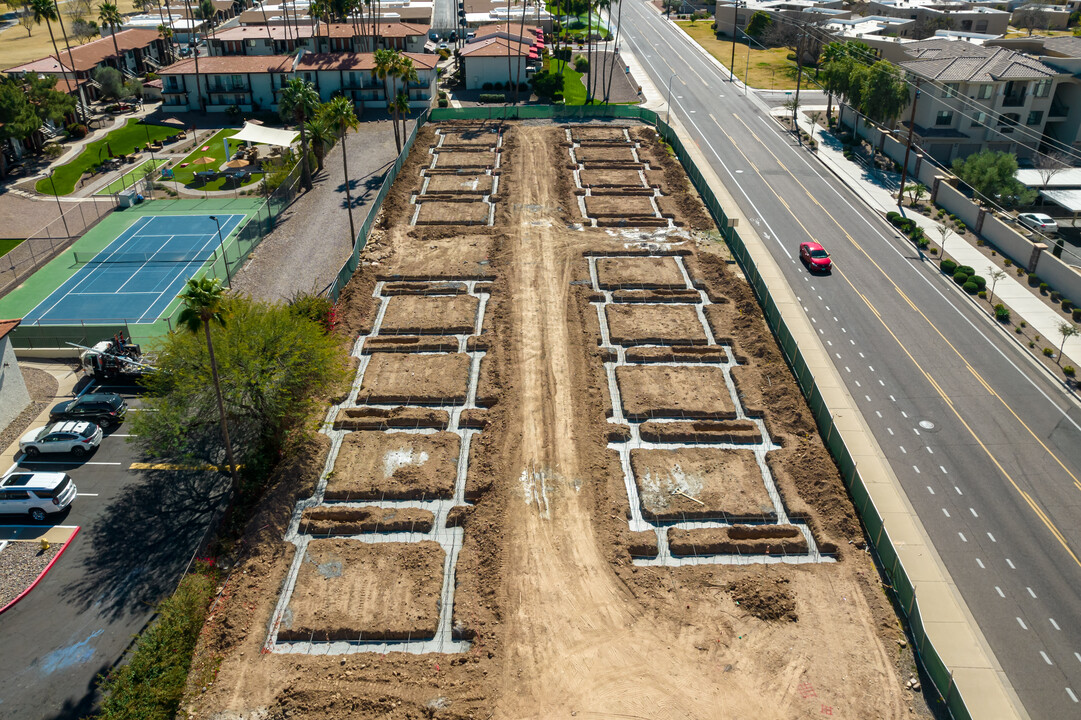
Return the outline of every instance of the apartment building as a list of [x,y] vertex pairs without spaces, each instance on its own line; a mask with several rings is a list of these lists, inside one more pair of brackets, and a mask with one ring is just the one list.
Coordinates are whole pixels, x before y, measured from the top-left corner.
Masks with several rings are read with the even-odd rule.
[[[224,112],[234,105],[245,113],[278,110],[278,96],[283,86],[293,77],[303,78],[313,84],[324,102],[339,94],[352,99],[359,112],[368,107],[385,110],[388,101],[384,81],[375,76],[374,53],[303,53],[298,56],[269,55],[217,56],[200,58],[197,77],[194,58],[183,60],[161,71],[163,109],[181,111],[203,109],[209,112]],[[437,79],[437,55],[408,53],[418,74],[418,81],[407,87],[410,107],[418,111],[430,105]]]
[[870,0],[867,9],[868,14],[908,19],[923,23],[936,25],[938,29],[993,35],[1005,35],[1011,16],[1009,12],[985,6],[974,6],[968,3],[956,2],[937,2],[933,0]]
[[[372,52],[371,26],[359,23],[319,23],[294,26],[281,24],[253,25],[242,25],[222,30],[207,39],[208,53],[212,56],[245,55],[289,55],[300,49],[310,53],[335,52]],[[427,40],[428,26],[397,22],[377,24],[377,49],[394,49],[404,52],[422,53]]]
[[[922,93],[916,107],[913,131],[914,141],[935,159],[945,164],[983,149],[1012,152],[1021,157],[1030,156],[1041,144],[1046,133],[1064,132],[1062,125],[1070,118],[1059,87],[1065,83],[1075,85],[1068,74],[1027,55],[1004,48],[941,38],[933,38],[902,46],[909,58],[898,63],[912,81],[921,80]],[[907,125],[911,110],[910,105],[901,115]]]

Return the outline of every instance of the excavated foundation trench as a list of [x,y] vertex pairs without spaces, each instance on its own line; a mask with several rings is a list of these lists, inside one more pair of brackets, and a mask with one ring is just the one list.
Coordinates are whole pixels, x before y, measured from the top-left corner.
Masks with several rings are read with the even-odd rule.
[[[695,362],[694,358],[664,359],[664,352],[685,352],[687,348],[650,339],[612,342],[607,309],[628,302],[624,295],[629,288],[641,289],[649,283],[631,283],[627,286],[601,281],[597,263],[641,262],[623,255],[596,255],[587,257],[593,291],[604,300],[595,302],[598,314],[602,347],[610,359],[604,363],[612,406],[610,424],[629,427],[629,438],[614,437],[608,446],[619,455],[629,506],[628,522],[631,533],[653,533],[656,538],[656,556],[646,548],[634,554],[635,565],[675,566],[701,564],[808,563],[831,562],[835,559],[821,554],[808,525],[789,516],[765,459],[768,452],[780,448],[771,440],[763,419],[747,415],[730,371],[739,364],[730,346],[718,344],[703,311],[710,301],[705,291],[694,287],[680,254],[651,255],[651,258],[668,257],[678,266],[683,288],[662,282],[657,286],[665,291],[680,290],[688,296],[694,292],[695,301],[682,303],[693,308],[701,328],[686,328],[689,334],[705,333],[706,345],[694,346],[699,354],[715,347],[722,352]],[[672,452],[677,472],[681,474],[679,452],[707,448],[723,451],[751,451],[770,506],[759,518],[730,516],[722,512],[711,518],[706,508],[670,521],[645,517],[640,489],[643,478],[636,476],[632,461],[632,452],[654,450]],[[628,417],[617,375],[620,368],[633,367],[669,368],[714,368],[720,371],[725,390],[734,412],[719,411],[715,418],[738,421],[744,429],[751,423],[758,432],[746,432],[739,438],[704,433],[693,442],[653,441],[643,438],[643,426],[649,423],[651,428],[671,424],[687,424],[694,413],[668,408]],[[730,538],[721,543],[707,538],[699,548],[694,547],[693,534],[678,531],[724,531]],[[740,548],[740,539],[760,537],[766,540],[742,546],[752,549],[781,548],[781,552],[713,552],[716,547]],[[785,536],[784,526],[794,527],[803,540],[766,542],[769,538]],[[672,553],[669,531],[677,532],[682,553]],[[670,492],[702,505],[701,501],[677,486]],[[789,552],[792,548],[807,547],[805,552]]]
[[495,199],[498,193],[502,146],[502,134],[497,132],[458,130],[451,132],[437,128],[438,143],[427,150],[432,157],[430,164],[421,170],[421,184],[410,200],[416,207],[410,219],[410,226],[425,226],[492,225],[494,221]]
[[639,145],[632,140],[627,129],[623,128],[601,136],[592,136],[570,129],[566,130],[576,195],[580,214],[593,227],[675,228],[673,218],[663,213],[656,199],[663,195],[659,188],[649,185],[645,173],[650,170],[649,163],[642,161],[639,155]]
[[[428,297],[448,300],[467,296],[477,299],[471,332],[458,334],[443,333],[442,337],[457,344],[447,352],[420,350],[409,355],[418,358],[445,358],[452,355],[468,358],[468,378],[463,400],[452,402],[419,402],[407,397],[395,403],[358,403],[357,399],[374,355],[388,355],[380,351],[366,352],[368,343],[378,344],[389,303],[409,289],[408,281],[377,282],[374,295],[380,302],[371,333],[360,337],[351,353],[361,361],[348,399],[330,409],[322,430],[333,442],[314,495],[298,503],[284,539],[297,547],[271,622],[264,650],[273,653],[332,654],[399,651],[418,654],[464,652],[471,642],[455,630],[453,621],[455,570],[464,530],[456,525],[453,508],[466,505],[466,484],[470,443],[475,432],[462,412],[475,409],[480,363],[485,353],[472,340],[480,335],[491,284],[471,279],[446,287],[446,295],[439,295],[440,289],[420,280],[414,286]],[[419,572],[430,584],[437,570],[441,572],[434,627],[416,632],[386,627],[350,630],[338,627],[312,628],[308,637],[298,639],[292,625],[295,615],[292,603],[299,579],[315,577],[317,584],[344,578],[366,598],[365,585],[394,584],[393,571],[385,577],[346,577],[351,568],[339,559],[318,564],[316,573],[300,571],[305,564],[318,562],[309,555],[309,545],[317,538],[304,530],[367,530],[359,533],[332,535],[339,543],[387,544],[388,551],[404,556],[411,546],[430,548],[427,554],[435,558],[434,543],[442,550],[442,568],[420,567]],[[336,463],[348,435],[352,417],[370,417],[369,427],[380,428],[386,436],[433,435],[441,431],[455,434],[459,440],[453,471],[453,489],[445,494],[408,500],[370,499],[337,502],[326,499],[328,483],[333,481]],[[392,532],[368,531],[371,525],[353,526],[347,519],[354,517],[371,517],[373,513],[387,517],[420,518],[420,522],[390,523]],[[386,476],[417,460],[410,451],[389,451],[381,458]],[[347,518],[337,525],[310,521],[313,511],[315,516]],[[393,418],[413,427],[388,427],[386,423],[396,424]],[[393,608],[378,608],[376,612],[393,613]],[[400,568],[404,575],[418,568]],[[405,352],[400,350],[393,355],[400,358]],[[333,591],[317,590],[327,596]],[[410,530],[398,529],[407,524]]]

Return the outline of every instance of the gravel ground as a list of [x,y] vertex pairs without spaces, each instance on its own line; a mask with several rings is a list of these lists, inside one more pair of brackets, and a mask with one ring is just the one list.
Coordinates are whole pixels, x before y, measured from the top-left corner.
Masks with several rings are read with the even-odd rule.
[[[59,218],[60,210],[52,196],[45,199],[30,199],[0,190],[0,238],[26,238],[39,231],[51,222]],[[69,214],[72,232],[76,232],[82,228],[84,215],[88,221],[114,204],[110,199],[77,202],[62,201],[63,210]],[[85,213],[81,214],[77,208],[81,204],[86,204]],[[62,225],[58,224],[55,234],[62,233]],[[100,209],[97,214],[91,209],[96,204]]]
[[[251,259],[234,277],[233,288],[254,298],[271,301],[286,300],[298,292],[322,293],[329,287],[352,251],[346,203],[341,149],[336,145],[325,159],[324,171],[314,178],[313,190],[299,196],[282,215],[277,226],[258,246]],[[358,131],[349,134],[346,140],[355,226],[358,231],[389,167],[397,155],[392,128],[389,120],[374,120],[361,123]],[[406,131],[413,129],[410,121]]]
[[18,439],[31,425],[42,411],[58,400],[56,396],[59,385],[58,381],[49,373],[39,369],[23,365],[20,366],[31,400],[31,404],[0,432],[0,449],[5,449]]
[[43,550],[38,542],[11,541],[0,552],[0,608],[4,607],[29,587],[44,570],[48,564],[63,548],[63,544],[52,545],[49,550]]

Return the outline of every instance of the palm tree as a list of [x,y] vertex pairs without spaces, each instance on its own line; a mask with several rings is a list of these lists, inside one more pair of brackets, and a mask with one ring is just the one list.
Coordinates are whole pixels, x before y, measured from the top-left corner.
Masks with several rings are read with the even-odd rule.
[[[619,39],[621,35],[621,18],[623,3],[619,0],[611,0],[617,4],[616,32],[613,41],[613,48],[619,48]],[[604,100],[607,104],[609,102],[611,86],[614,75],[614,64],[608,75],[608,80],[604,95]],[[610,10],[609,17],[610,19]]]
[[210,27],[212,35],[216,26],[216,19],[217,11],[211,0],[199,0],[197,11],[198,17],[206,22]]
[[[409,102],[408,89],[409,83],[418,83],[418,75],[412,59],[398,53],[398,60],[396,68],[395,79],[402,89],[394,94],[395,114],[401,121],[399,154],[407,136],[406,129],[407,117],[409,110]],[[402,101],[404,97],[404,111]]]
[[116,4],[109,2],[103,2],[99,9],[99,20],[103,26],[110,26],[118,70],[121,69],[122,59],[120,54],[116,37],[118,29],[122,23],[123,19],[119,12]]
[[317,113],[304,124],[305,129],[311,149],[317,160],[317,172],[323,171],[324,159],[327,152],[333,144],[336,137],[335,132],[322,113]]
[[356,244],[356,234],[353,221],[351,196],[349,182],[346,147],[346,136],[349,129],[355,129],[358,125],[354,107],[350,100],[342,96],[337,96],[323,106],[323,117],[339,136],[341,141],[345,187],[349,217],[351,246]]
[[[599,83],[600,88],[604,87],[605,68],[607,64],[605,51],[600,53],[600,68],[595,72],[594,68],[592,64],[590,66],[589,80],[592,87],[589,93],[590,98],[595,97]],[[602,10],[610,12],[611,4],[611,0],[596,0],[595,4],[598,14],[598,31],[600,31],[600,14]],[[604,33],[608,32],[607,26]]]
[[202,277],[198,279],[192,278],[187,281],[184,291],[180,295],[184,308],[178,318],[178,324],[195,335],[202,329],[205,334],[213,383],[215,389],[222,435],[232,478],[234,495],[239,488],[239,478],[228,430],[228,424],[222,394],[218,369],[214,352],[210,328],[212,323],[222,327],[226,325],[224,306],[225,296],[219,279]]
[[[203,100],[203,95],[201,91],[200,80],[198,43],[198,37],[192,27],[190,36],[195,40],[189,41],[193,46],[193,51],[196,81],[195,84],[195,94],[197,101],[197,108],[201,113],[204,109]],[[184,0],[188,18],[193,16],[190,3],[190,0]]]
[[309,149],[305,122],[314,115],[320,103],[320,97],[313,84],[309,81],[294,77],[288,81],[282,89],[279,105],[279,110],[283,118],[292,118],[299,127],[302,147],[301,169],[302,173],[302,183],[305,189],[312,189],[309,159]]
[[[29,0],[29,10],[33,15],[34,23],[39,25],[43,19],[46,22],[56,59],[60,64],[60,55],[57,48],[51,25],[51,20],[57,20],[59,16],[56,11],[54,3],[50,0]],[[75,69],[71,67],[71,71],[74,73]]]
[[391,88],[391,83],[388,83],[388,79],[393,79],[399,63],[397,51],[386,49],[376,49],[374,53],[375,75],[384,82],[385,94],[388,100],[388,108],[393,114],[393,126],[396,144],[400,155],[401,149],[401,141],[397,121],[397,117],[394,113],[392,100],[395,94]]
[[157,27],[160,36],[165,42],[169,50],[170,59],[170,63],[175,60],[173,53],[173,47],[172,42],[173,32],[170,27],[163,23]]
[[391,103],[393,107],[392,111],[396,116],[400,117],[402,126],[401,135],[403,143],[406,136],[405,128],[407,121],[407,117],[410,111],[409,98],[407,92],[403,90],[396,95]]

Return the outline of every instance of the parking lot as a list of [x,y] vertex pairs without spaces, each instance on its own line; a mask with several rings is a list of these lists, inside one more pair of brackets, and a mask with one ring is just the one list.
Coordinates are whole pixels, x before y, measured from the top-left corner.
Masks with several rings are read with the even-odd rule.
[[[82,529],[69,548],[33,592],[0,617],[0,677],[6,678],[0,689],[0,715],[7,717],[44,718],[78,718],[90,713],[96,700],[95,677],[118,661],[134,636],[152,616],[154,605],[172,591],[223,503],[228,479],[146,462],[128,431],[134,415],[145,411],[134,386],[93,386],[86,392],[113,392],[124,396],[130,406],[127,421],[106,433],[99,448],[80,461],[65,455],[19,460],[18,466],[36,471],[69,472],[79,491],[69,510],[50,517],[45,525],[78,526]],[[0,526],[8,528],[29,524],[25,517],[0,516]]]

